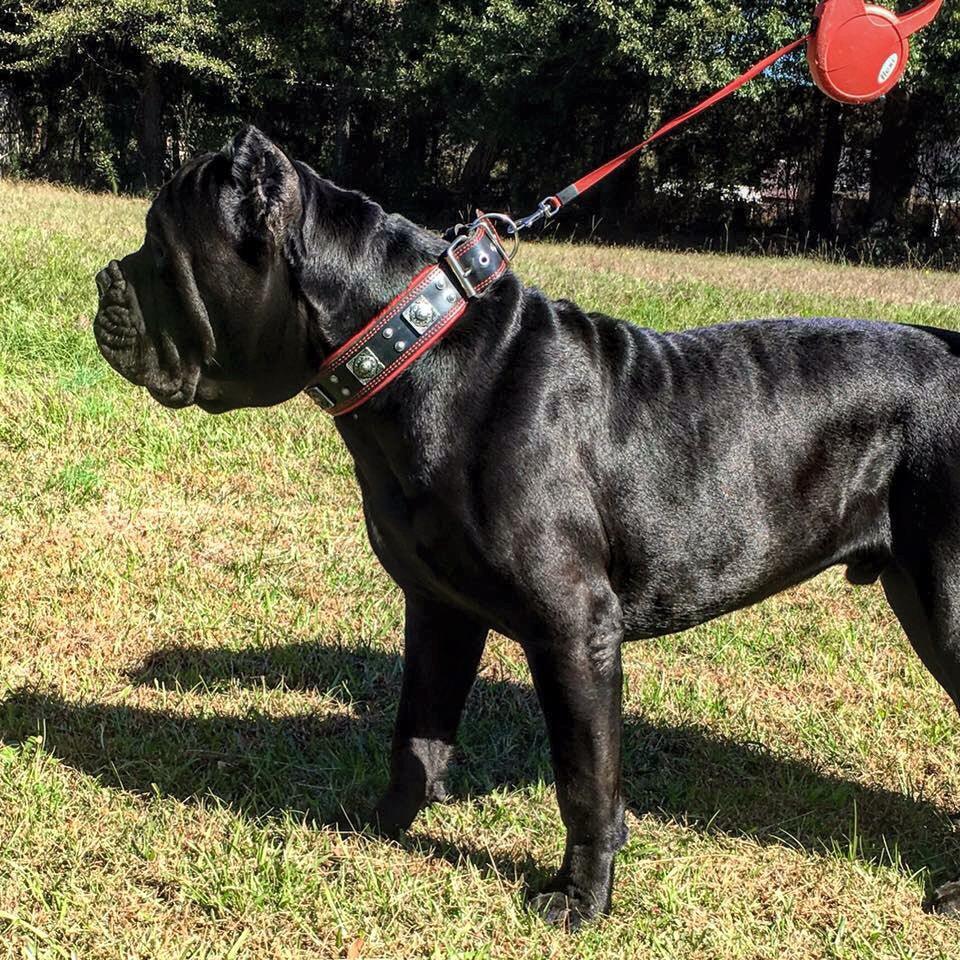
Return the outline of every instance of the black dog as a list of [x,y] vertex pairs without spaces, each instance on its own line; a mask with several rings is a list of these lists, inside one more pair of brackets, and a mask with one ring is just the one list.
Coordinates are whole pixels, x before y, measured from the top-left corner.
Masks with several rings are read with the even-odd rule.
[[[362,408],[335,421],[356,463],[371,544],[406,596],[405,669],[388,790],[375,813],[381,827],[406,828],[424,804],[442,795],[444,770],[489,629],[494,628],[522,645],[545,713],[567,843],[560,872],[532,902],[548,920],[576,925],[610,908],[614,858],[626,835],[621,787],[621,643],[682,630],[771,595],[839,563],[856,584],[879,579],[918,654],[956,703],[960,695],[960,334],[888,324],[834,320],[748,322],[665,336],[552,300],[506,273],[443,340]],[[321,363],[446,249],[441,240],[290,160],[257,130],[247,128],[226,150],[191,161],[161,190],[148,215],[143,248],[101,271],[95,332],[102,354],[119,372],[169,407],[196,405],[209,412],[283,403],[310,383]],[[940,890],[935,906],[950,912],[960,906],[960,883]]]

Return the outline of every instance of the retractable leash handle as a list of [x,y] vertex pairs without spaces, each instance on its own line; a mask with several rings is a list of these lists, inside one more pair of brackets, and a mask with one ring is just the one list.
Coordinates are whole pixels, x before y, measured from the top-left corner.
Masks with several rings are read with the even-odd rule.
[[807,58],[815,83],[828,96],[845,103],[864,103],[877,99],[890,91],[902,77],[909,55],[909,36],[936,19],[944,0],[930,0],[902,16],[883,7],[865,4],[864,0],[823,0],[815,10],[814,31],[768,56],[694,108],[666,123],[648,138],[556,194],[545,198],[533,213],[517,220],[511,236],[557,215],[561,208],[622,166],[638,153],[679,126],[725,99],[781,59],[801,46],[807,43]]
[[943,0],[929,0],[910,12],[900,15],[884,7],[866,3],[862,0],[824,0],[815,11],[816,29],[808,42],[807,57],[813,80],[825,94],[838,101],[853,104],[870,102],[888,93],[900,80],[907,65],[910,49],[909,37],[934,19],[942,9]]

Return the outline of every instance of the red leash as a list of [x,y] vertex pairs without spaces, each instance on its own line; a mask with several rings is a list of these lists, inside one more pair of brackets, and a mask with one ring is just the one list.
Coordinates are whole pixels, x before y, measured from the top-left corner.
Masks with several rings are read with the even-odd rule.
[[901,15],[861,0],[823,0],[816,9],[814,30],[765,58],[701,103],[663,125],[648,138],[592,172],[582,177],[555,195],[545,198],[534,213],[517,221],[514,233],[529,228],[544,219],[551,219],[567,204],[618,169],[638,153],[675,129],[728,97],[778,61],[804,44],[808,44],[807,56],[814,81],[823,92],[842,103],[862,103],[877,99],[890,91],[902,77],[909,54],[909,37],[934,19],[940,11],[944,0],[927,0],[914,10]]
[[762,73],[776,62],[800,47],[811,38],[811,34],[796,40],[768,56],[696,106],[664,124],[645,140],[588,174],[582,177],[558,193],[543,200],[534,214],[516,221],[517,231],[526,229],[543,219],[551,219],[563,207],[617,170],[637,154],[678,127],[725,99]]

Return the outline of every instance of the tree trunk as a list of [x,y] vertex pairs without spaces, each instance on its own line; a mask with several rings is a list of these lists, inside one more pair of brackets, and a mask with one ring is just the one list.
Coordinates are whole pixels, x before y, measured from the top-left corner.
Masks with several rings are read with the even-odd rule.
[[809,212],[811,232],[816,239],[834,239],[835,233],[832,210],[844,141],[845,114],[840,103],[827,99],[823,112],[822,142],[814,176]]
[[335,92],[336,102],[334,112],[334,134],[333,173],[334,179],[341,184],[350,182],[351,108],[350,102],[351,98],[350,90],[343,85]]
[[920,112],[916,101],[905,88],[900,85],[887,95],[884,107],[881,130],[873,148],[869,202],[866,227],[870,230],[886,230],[902,222],[906,206],[918,175],[917,158]]
[[143,174],[147,188],[154,189],[163,182],[163,169],[165,152],[163,130],[163,92],[155,64],[147,59],[143,76],[143,88],[140,101],[141,111],[141,128],[139,142]]
[[[333,175],[337,183],[353,185],[352,175],[353,145],[353,111],[354,89],[347,79],[351,74],[350,70],[344,69],[334,91],[333,122],[334,126]],[[339,45],[341,62],[345,66],[354,61],[356,57],[354,50],[354,3],[350,0],[341,4],[339,12]]]
[[478,202],[488,186],[493,168],[500,156],[500,146],[496,135],[483,136],[473,147],[464,164],[460,179],[460,191],[465,202],[471,206]]

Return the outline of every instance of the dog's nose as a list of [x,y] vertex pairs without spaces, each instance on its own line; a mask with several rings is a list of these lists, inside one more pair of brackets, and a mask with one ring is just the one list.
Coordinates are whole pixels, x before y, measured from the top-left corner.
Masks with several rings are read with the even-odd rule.
[[104,268],[95,275],[95,281],[99,294],[101,298],[105,295],[110,286],[111,281],[110,280],[107,268]]
[[100,296],[103,297],[110,288],[115,284],[122,284],[124,280],[118,261],[112,259],[105,268],[97,273],[95,280]]

